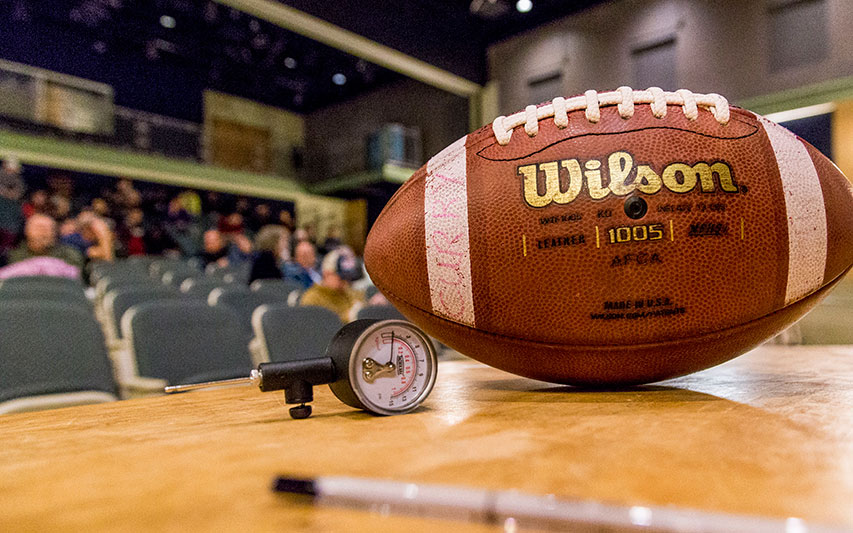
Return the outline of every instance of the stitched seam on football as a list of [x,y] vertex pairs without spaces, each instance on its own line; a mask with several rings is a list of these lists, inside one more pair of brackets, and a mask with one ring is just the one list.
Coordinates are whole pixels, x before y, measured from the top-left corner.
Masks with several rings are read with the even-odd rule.
[[536,150],[515,157],[507,158],[497,158],[484,155],[483,152],[496,145],[501,146],[495,141],[491,142],[476,152],[477,156],[488,161],[514,161],[527,158],[542,152],[558,144],[581,138],[593,136],[601,136],[622,135],[652,130],[671,130],[694,134],[707,138],[729,141],[739,140],[751,137],[757,134],[759,130],[757,127],[745,121],[736,120],[744,125],[751,127],[753,131],[744,135],[733,137],[722,137],[698,132],[672,126],[650,126],[631,130],[615,132],[590,132],[562,138]]

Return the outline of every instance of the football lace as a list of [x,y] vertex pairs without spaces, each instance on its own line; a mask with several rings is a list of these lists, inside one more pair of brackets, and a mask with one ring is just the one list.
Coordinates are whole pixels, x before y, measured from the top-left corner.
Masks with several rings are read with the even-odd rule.
[[728,100],[716,93],[700,94],[684,89],[669,93],[655,86],[642,91],[623,86],[612,92],[599,93],[594,90],[587,90],[584,95],[566,99],[558,96],[549,104],[539,107],[531,104],[522,111],[508,117],[498,116],[491,126],[500,146],[509,143],[514,128],[523,125],[526,132],[531,138],[538,133],[538,122],[543,119],[553,117],[556,126],[561,129],[568,127],[568,113],[585,109],[586,119],[592,123],[600,122],[600,107],[617,105],[620,118],[627,119],[633,117],[635,104],[649,104],[654,118],[665,118],[667,111],[667,105],[680,105],[686,118],[692,121],[698,119],[699,107],[709,110],[720,124],[724,125],[728,123],[730,116]]

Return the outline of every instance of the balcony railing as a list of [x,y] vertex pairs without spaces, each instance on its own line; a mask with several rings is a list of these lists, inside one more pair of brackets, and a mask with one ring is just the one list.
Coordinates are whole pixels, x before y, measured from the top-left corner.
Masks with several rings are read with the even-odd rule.
[[80,141],[101,143],[151,154],[201,161],[203,152],[203,127],[199,124],[113,105],[113,88],[108,85],[0,59],[0,125],[8,129],[59,137],[70,137]]

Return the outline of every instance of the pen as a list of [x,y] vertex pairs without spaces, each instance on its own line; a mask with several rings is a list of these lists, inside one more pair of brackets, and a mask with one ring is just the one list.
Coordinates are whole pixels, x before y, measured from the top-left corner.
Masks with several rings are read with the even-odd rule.
[[528,528],[542,528],[578,531],[644,531],[690,533],[729,533],[733,531],[803,533],[849,532],[853,530],[812,524],[797,518],[775,519],[752,516],[708,512],[670,507],[622,506],[591,501],[557,499],[554,495],[536,495],[513,491],[499,491],[449,486],[398,482],[374,479],[343,477],[320,477],[309,479],[279,477],[274,480],[273,491],[308,496],[319,504],[361,508],[386,514],[395,513],[479,522],[501,526],[507,531]]

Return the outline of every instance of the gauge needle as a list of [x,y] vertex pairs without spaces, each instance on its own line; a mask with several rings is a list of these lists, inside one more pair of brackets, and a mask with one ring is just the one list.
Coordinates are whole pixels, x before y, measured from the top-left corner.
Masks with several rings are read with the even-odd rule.
[[394,346],[395,334],[393,330],[392,329],[391,342],[391,356],[389,360],[388,365],[392,365],[393,364],[394,356]]

